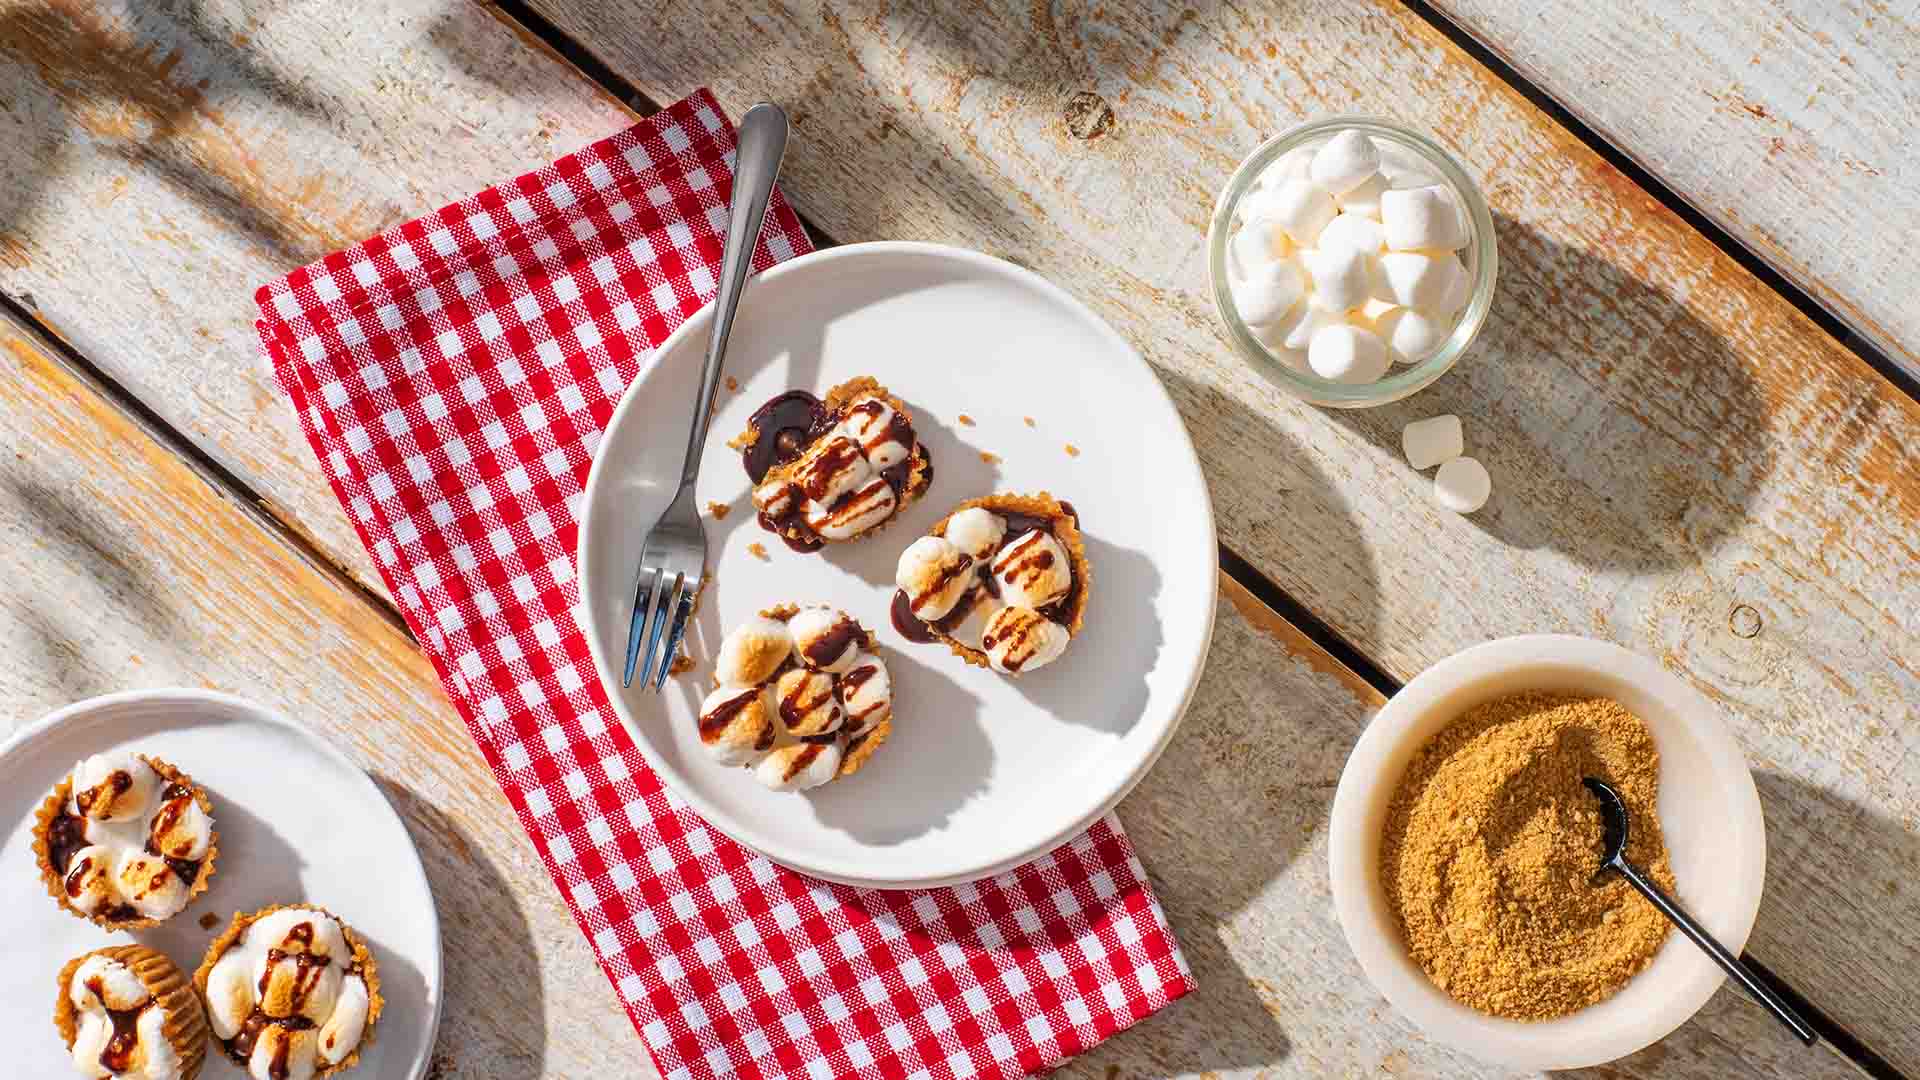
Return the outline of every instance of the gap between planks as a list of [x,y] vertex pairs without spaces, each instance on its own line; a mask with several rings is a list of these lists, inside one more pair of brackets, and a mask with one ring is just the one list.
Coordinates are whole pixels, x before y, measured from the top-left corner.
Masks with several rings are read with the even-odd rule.
[[104,372],[14,298],[0,291],[0,324],[30,341],[99,398],[127,418],[137,428],[182,461],[210,488],[238,507],[249,519],[288,546],[302,561],[361,600],[412,641],[403,617],[387,598],[368,588],[334,561],[283,516],[275,504],[245,482]]

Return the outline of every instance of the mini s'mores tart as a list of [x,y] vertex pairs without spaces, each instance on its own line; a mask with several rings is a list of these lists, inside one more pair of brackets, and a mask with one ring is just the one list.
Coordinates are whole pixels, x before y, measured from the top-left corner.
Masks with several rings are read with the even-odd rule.
[[247,914],[236,914],[226,930],[210,944],[192,982],[205,1001],[208,1023],[229,1057],[255,1080],[306,1080],[343,1071],[358,1063],[361,1050],[372,1042],[383,1005],[376,959],[360,935],[321,907],[307,905],[275,906]]
[[907,407],[872,378],[863,376],[835,386],[823,400],[802,389],[777,395],[753,414],[747,429],[728,444],[741,451],[744,468],[753,485],[752,499],[760,524],[798,551],[814,551],[826,543],[850,541],[874,533],[925,492],[933,476],[928,450],[918,440]]
[[1034,495],[998,494],[965,502],[901,554],[891,615],[896,629],[913,642],[941,641],[970,663],[1010,675],[1032,671],[1056,660],[1083,625],[1092,576],[1073,507],[1044,492]]
[[715,674],[716,688],[700,706],[699,731],[702,742],[720,763],[745,767],[767,788],[784,791],[805,790],[859,770],[890,734],[892,706],[890,678],[870,632],[843,611],[827,606],[782,605],[736,627],[721,643]]
[[120,751],[85,758],[42,803],[33,830],[33,848],[48,894],[70,912],[108,929],[135,929],[153,926],[176,914],[209,886],[219,846],[209,798],[184,772],[159,759]]
[[203,1066],[208,1031],[204,1010],[183,973],[166,957],[148,946],[134,944],[102,948],[73,959],[59,972],[54,1024],[70,1053],[77,1075],[89,1078],[138,1078],[142,1080],[194,1080]]

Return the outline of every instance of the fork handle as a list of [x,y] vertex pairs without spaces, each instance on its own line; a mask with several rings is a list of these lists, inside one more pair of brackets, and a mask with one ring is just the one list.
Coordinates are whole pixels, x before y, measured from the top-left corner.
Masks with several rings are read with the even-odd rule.
[[790,127],[785,112],[773,103],[759,103],[747,110],[739,123],[729,222],[710,338],[683,463],[681,487],[690,487],[697,479],[701,448],[706,440],[724,356],[740,296],[748,274],[772,190],[784,153]]

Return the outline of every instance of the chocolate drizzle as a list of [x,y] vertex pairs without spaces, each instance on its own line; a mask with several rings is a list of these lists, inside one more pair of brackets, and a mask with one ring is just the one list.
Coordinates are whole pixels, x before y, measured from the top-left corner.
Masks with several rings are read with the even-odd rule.
[[[807,721],[814,712],[834,699],[834,681],[830,675],[820,674],[826,684],[823,693],[810,698],[806,693],[815,682],[817,673],[809,672],[802,677],[793,679],[791,688],[782,695],[779,705],[780,718],[796,736],[805,737],[797,729],[810,726]],[[810,730],[806,735],[823,734]]]
[[102,787],[112,788],[108,799],[108,808],[132,787],[132,777],[126,770],[114,770],[103,784],[75,793],[74,800],[82,815],[90,815],[93,807],[102,793]]
[[843,614],[835,623],[801,650],[804,659],[811,668],[823,668],[840,657],[855,640],[864,637],[859,625]]
[[[260,1036],[268,1026],[276,1026],[288,1034],[313,1028],[314,1022],[301,1014],[282,1018],[270,1017],[256,1005],[232,1039],[225,1043],[229,1058],[244,1069],[248,1064]],[[289,1055],[292,1043],[292,1038],[284,1038],[279,1041],[269,1062],[269,1075],[277,1080],[284,1080],[290,1073]]]
[[49,856],[54,867],[61,872],[65,872],[75,853],[89,845],[85,833],[85,820],[62,810],[50,823],[48,833]]
[[[883,432],[868,435],[865,445],[850,438],[823,449],[818,459],[807,463],[791,475],[785,507],[779,514],[760,510],[756,517],[762,528],[777,535],[794,551],[805,553],[818,550],[826,542],[807,520],[804,503],[809,499],[819,502],[831,477],[852,463],[852,458],[893,440],[911,449],[903,460],[878,471],[893,494],[894,507],[925,492],[931,481],[932,467],[925,448],[918,443],[912,423],[896,408]],[[757,488],[775,468],[800,460],[816,442],[832,433],[847,416],[860,413],[872,418],[890,406],[878,398],[867,398],[845,410],[833,410],[810,392],[794,389],[776,396],[757,409],[748,423],[753,439],[741,450],[744,470]],[[825,510],[825,522],[846,524],[875,511],[879,490],[870,484],[843,494]],[[909,491],[910,477],[918,480]]]
[[[176,825],[194,796],[190,786],[174,781],[162,791],[163,805],[150,819],[145,851],[163,861],[166,867],[149,878],[144,889],[135,899],[143,898],[164,885],[170,873],[191,888],[201,871],[203,861],[160,850],[157,837]],[[67,896],[76,899],[81,895],[87,873],[92,867],[91,858],[75,865],[75,855],[91,844],[86,836],[87,820],[64,808],[49,823],[47,839],[49,861],[61,876]],[[106,921],[119,922],[142,918],[141,913],[131,903],[122,902],[98,910],[95,914]],[[92,805],[94,801],[85,792],[74,795],[74,803]],[[117,782],[125,771],[117,771],[111,781],[118,790],[125,791]],[[192,843],[174,848],[175,852],[191,851]]]
[[699,733],[703,743],[710,744],[716,742],[731,723],[761,692],[759,687],[753,687],[717,705],[714,709],[701,715],[699,719]]
[[98,1063],[115,1076],[131,1069],[133,1055],[139,1044],[138,1019],[147,1004],[128,1010],[115,1009],[106,1005],[102,976],[96,975],[87,979],[84,985],[104,1006],[112,1024],[113,1034],[99,1055]]

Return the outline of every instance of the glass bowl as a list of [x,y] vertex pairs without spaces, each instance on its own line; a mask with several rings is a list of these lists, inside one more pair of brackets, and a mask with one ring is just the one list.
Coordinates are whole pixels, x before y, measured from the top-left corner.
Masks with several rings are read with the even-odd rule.
[[[1215,306],[1239,352],[1270,380],[1309,402],[1333,408],[1367,408],[1402,399],[1424,388],[1452,367],[1473,341],[1490,311],[1497,273],[1497,246],[1491,213],[1479,186],[1446,149],[1417,131],[1383,118],[1360,116],[1335,116],[1298,125],[1264,142],[1239,165],[1220,194],[1211,219],[1207,241],[1209,278]],[[1446,341],[1431,355],[1414,365],[1397,366],[1378,381],[1362,384],[1338,383],[1290,366],[1262,344],[1239,315],[1228,281],[1229,242],[1242,200],[1255,190],[1265,169],[1288,153],[1347,129],[1358,129],[1372,138],[1405,149],[1444,180],[1467,216],[1468,243],[1459,253],[1472,284],[1468,300]]]

